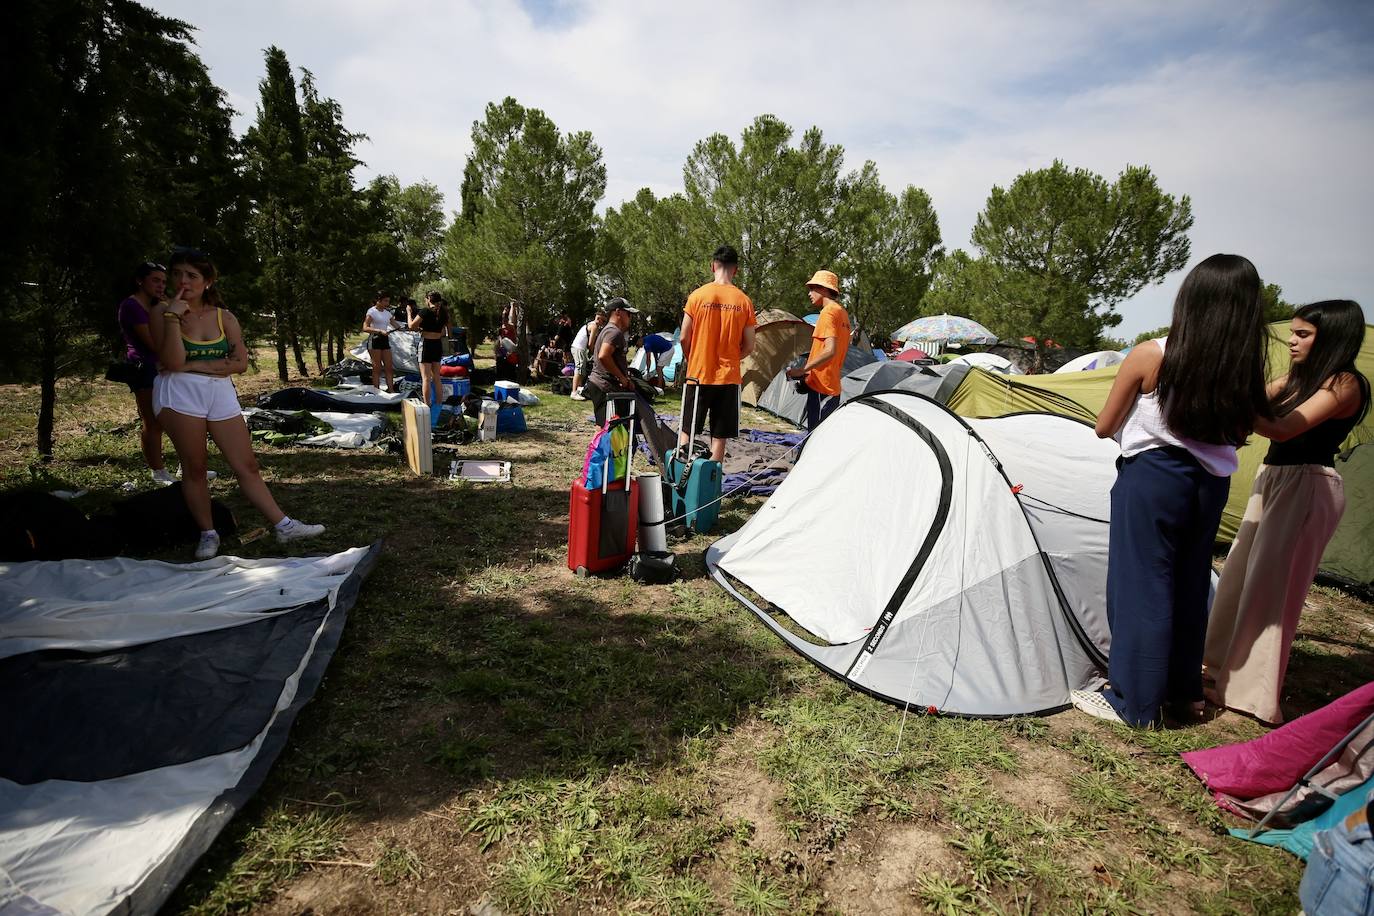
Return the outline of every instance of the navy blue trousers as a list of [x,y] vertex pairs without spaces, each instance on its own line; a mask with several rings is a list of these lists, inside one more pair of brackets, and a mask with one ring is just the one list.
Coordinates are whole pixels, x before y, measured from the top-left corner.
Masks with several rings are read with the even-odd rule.
[[839,397],[831,396],[818,392],[807,385],[806,428],[809,432],[814,431],[819,424],[835,410],[839,403]]
[[1111,638],[1106,699],[1129,725],[1144,726],[1157,722],[1164,703],[1190,703],[1202,699],[1201,669],[1206,632],[1213,543],[1229,490],[1229,479],[1210,475],[1185,449],[1170,447],[1154,449],[1121,460],[1112,493],[1107,585],[1107,609]]

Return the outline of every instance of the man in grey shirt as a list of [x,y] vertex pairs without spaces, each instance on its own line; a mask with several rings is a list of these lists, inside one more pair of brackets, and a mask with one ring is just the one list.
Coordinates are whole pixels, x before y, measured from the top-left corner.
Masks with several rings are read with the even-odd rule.
[[634,383],[630,377],[627,358],[628,340],[627,332],[631,324],[632,316],[639,312],[624,299],[617,297],[609,302],[606,307],[609,313],[607,325],[600,333],[591,349],[593,366],[583,393],[594,405],[597,425],[604,425],[606,418],[606,406],[609,394],[614,391],[635,391]]

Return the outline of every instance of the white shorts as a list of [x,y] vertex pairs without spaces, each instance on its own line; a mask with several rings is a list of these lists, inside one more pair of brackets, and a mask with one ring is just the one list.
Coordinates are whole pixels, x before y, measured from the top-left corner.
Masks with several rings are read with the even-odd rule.
[[159,373],[154,381],[153,394],[153,408],[155,415],[167,407],[185,416],[201,418],[213,422],[221,421],[242,415],[235,387],[230,378],[178,371]]

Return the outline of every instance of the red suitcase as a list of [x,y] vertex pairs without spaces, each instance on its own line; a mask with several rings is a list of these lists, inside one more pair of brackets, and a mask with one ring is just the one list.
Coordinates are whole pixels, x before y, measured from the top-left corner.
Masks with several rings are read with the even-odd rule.
[[634,449],[634,401],[629,399],[629,435],[625,477],[611,482],[610,459],[602,475],[603,486],[589,490],[580,480],[572,483],[570,495],[567,566],[579,576],[613,570],[626,564],[635,550],[639,516],[638,509],[639,489],[632,472]]
[[627,494],[625,480],[610,483],[606,489],[588,490],[579,483],[572,484],[570,500],[568,567],[580,576],[612,570],[624,565],[635,551],[638,523],[638,482],[631,477]]

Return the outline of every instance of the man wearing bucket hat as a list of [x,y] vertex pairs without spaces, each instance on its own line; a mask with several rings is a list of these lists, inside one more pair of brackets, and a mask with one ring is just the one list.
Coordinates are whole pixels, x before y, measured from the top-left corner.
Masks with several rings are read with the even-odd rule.
[[608,322],[597,338],[592,351],[592,366],[587,385],[582,392],[594,405],[597,425],[604,425],[608,393],[617,390],[634,390],[635,386],[630,376],[627,358],[628,340],[627,332],[630,327],[633,315],[639,312],[623,298],[617,297],[607,302]]
[[847,311],[836,301],[839,295],[839,281],[836,274],[828,270],[817,270],[806,286],[811,303],[820,313],[815,325],[810,353],[802,367],[786,371],[789,378],[800,380],[807,393],[806,424],[808,431],[813,431],[838,404],[841,391],[841,376],[850,340],[851,331]]

